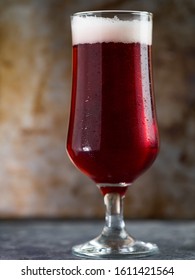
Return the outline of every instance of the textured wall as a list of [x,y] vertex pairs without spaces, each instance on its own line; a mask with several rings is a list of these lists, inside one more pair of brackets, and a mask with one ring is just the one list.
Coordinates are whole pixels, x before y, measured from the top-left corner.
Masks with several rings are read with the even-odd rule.
[[89,1],[41,0],[15,0],[11,1],[1,0],[0,5],[0,217],[26,217],[30,216],[59,217],[101,217],[104,211],[102,198],[94,184],[77,170],[69,160],[65,152],[64,144],[66,137],[69,113],[71,80],[71,48],[69,15],[74,12],[83,10],[108,9],[121,9],[148,10],[154,13],[154,44],[153,49],[155,86],[157,110],[161,139],[161,151],[152,168],[139,178],[128,192],[125,204],[125,211],[126,217],[185,218],[195,218],[195,79],[194,75],[195,61],[194,19],[195,9],[194,1],[170,0],[159,1],[151,0],[146,1],[100,0]]

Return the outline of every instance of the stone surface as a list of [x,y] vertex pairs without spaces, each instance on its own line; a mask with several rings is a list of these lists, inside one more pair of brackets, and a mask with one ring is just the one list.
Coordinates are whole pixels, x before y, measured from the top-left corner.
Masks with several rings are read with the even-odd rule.
[[194,71],[195,59],[194,20],[195,6],[194,1],[169,0],[161,1],[150,0],[146,1],[104,0],[87,1],[45,0],[10,0],[0,0],[0,7],[0,184],[0,217],[101,217],[104,210],[101,196],[93,183],[76,169],[69,160],[65,151],[65,145],[68,122],[71,88],[71,48],[69,15],[74,12],[83,10],[110,9],[120,9],[149,10],[154,13],[154,41],[153,48],[154,74],[157,110],[161,140],[161,151],[153,167],[137,180],[126,196],[125,213],[127,217],[156,218],[195,218],[195,171],[195,82]]
[[[72,246],[89,240],[97,236],[101,231],[103,226],[102,222],[93,220],[89,221],[46,221],[32,221],[0,221],[0,260],[7,260],[15,259],[24,260],[36,260],[40,259],[55,260],[80,259],[71,253]],[[168,222],[164,221],[126,221],[127,230],[138,239],[147,242],[152,242],[157,244],[159,248],[159,253],[155,255],[141,258],[143,259],[172,260],[195,260],[195,222],[193,221]]]

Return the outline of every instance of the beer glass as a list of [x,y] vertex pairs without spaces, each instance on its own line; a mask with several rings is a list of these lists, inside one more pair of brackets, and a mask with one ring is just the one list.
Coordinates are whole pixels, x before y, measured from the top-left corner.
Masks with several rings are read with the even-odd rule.
[[72,250],[75,255],[96,258],[128,258],[138,255],[147,255],[157,252],[158,248],[155,244],[147,243],[137,240],[127,233],[123,217],[123,201],[126,192],[136,178],[151,166],[157,155],[159,147],[158,133],[154,101],[153,90],[151,51],[152,39],[152,14],[148,12],[132,11],[94,11],[75,13],[71,18],[73,53],[72,97],[67,144],[67,151],[72,161],[78,169],[92,179],[100,190],[104,199],[106,211],[105,225],[101,234],[96,238],[83,244],[74,246]]

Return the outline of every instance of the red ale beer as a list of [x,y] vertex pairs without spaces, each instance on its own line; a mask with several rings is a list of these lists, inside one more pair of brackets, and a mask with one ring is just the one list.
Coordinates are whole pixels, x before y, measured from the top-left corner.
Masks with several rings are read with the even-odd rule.
[[157,156],[159,145],[156,119],[153,102],[152,74],[151,63],[151,27],[150,22],[137,20],[127,21],[122,21],[116,17],[112,19],[90,16],[83,18],[76,17],[72,23],[73,45],[73,78],[71,111],[67,145],[67,149],[70,157],[76,166],[99,185],[103,193],[114,192],[125,193],[127,187],[144,171],[151,165]]

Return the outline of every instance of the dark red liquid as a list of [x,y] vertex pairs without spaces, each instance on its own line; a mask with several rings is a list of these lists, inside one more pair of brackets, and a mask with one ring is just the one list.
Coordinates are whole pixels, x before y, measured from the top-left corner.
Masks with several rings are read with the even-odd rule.
[[[157,156],[158,150],[158,134],[153,102],[151,71],[151,47],[137,43],[128,44],[120,43],[99,43],[95,44],[82,44],[73,47],[73,80],[71,112],[67,146],[68,153],[76,166],[83,172],[97,183],[105,183],[103,193],[116,191],[120,193],[119,188],[110,187],[106,187],[106,183],[112,184],[125,183],[131,183],[145,170],[150,166]],[[126,189],[120,188],[123,193]]]

